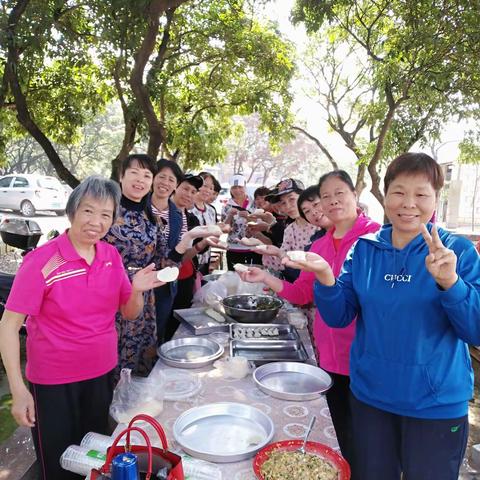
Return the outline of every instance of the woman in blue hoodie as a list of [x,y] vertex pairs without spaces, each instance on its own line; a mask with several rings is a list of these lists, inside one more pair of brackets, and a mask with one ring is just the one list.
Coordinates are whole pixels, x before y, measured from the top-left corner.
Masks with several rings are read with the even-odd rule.
[[307,262],[296,262],[297,267],[315,272],[317,280],[314,288],[315,302],[325,322],[332,327],[344,327],[357,317],[356,335],[352,345],[350,358],[351,392],[355,454],[360,478],[367,480],[400,480],[402,473],[405,480],[456,480],[465,451],[468,435],[468,402],[473,396],[473,376],[467,344],[480,345],[480,263],[478,254],[471,242],[428,223],[432,217],[443,181],[442,171],[433,159],[423,153],[407,153],[396,158],[388,167],[385,178],[385,212],[391,223],[383,226],[379,232],[360,237],[347,257],[341,274],[336,281],[329,265],[319,256],[309,252]]

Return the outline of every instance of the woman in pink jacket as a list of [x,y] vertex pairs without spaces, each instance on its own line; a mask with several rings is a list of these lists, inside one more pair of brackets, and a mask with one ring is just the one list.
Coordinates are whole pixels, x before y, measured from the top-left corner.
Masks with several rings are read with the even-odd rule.
[[[335,276],[339,275],[347,253],[359,236],[377,231],[380,226],[362,213],[358,207],[355,189],[351,179],[346,172],[340,170],[324,174],[319,181],[320,204],[324,213],[332,222],[334,227],[312,245],[310,251],[320,254],[331,266]],[[338,329],[330,328],[322,320],[317,309],[314,325],[314,337],[319,359],[319,365],[332,376],[334,383],[326,396],[342,455],[351,463],[353,457],[351,439],[351,416],[349,404],[349,356],[350,348],[355,332],[355,321],[346,328]],[[305,305],[313,302],[313,287],[315,276],[309,272],[302,272],[294,283],[283,281],[260,269],[252,267],[241,276],[245,281],[256,282],[263,282],[281,297],[295,305]],[[285,256],[283,263],[289,267],[289,260]],[[352,480],[355,480],[353,464],[352,469]]]

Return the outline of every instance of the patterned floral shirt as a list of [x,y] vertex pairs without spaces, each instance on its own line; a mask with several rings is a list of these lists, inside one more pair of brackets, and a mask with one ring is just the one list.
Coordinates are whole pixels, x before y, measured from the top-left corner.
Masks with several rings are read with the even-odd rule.
[[[313,234],[320,229],[320,228],[313,225],[300,218],[299,218],[288,225],[285,229],[283,241],[281,248],[284,252],[296,250],[300,250],[303,251],[305,247],[311,243],[310,239]],[[268,255],[263,255],[263,265],[274,270],[279,271],[284,269],[280,258]]]
[[[233,219],[230,232],[228,236],[227,243],[238,243],[241,238],[245,237],[247,228],[247,221],[245,218],[235,215]],[[248,197],[248,202],[241,206],[236,203],[235,200],[231,199],[229,200],[223,209],[221,217],[223,222],[232,208],[238,207],[242,207],[247,209],[251,213],[254,209],[254,203],[252,199]]]

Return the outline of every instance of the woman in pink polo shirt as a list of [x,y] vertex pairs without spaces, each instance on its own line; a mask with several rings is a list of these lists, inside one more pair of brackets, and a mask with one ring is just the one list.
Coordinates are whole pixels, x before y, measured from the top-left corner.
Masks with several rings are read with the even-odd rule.
[[[26,256],[15,278],[0,325],[0,350],[12,393],[12,413],[19,425],[31,427],[40,470],[40,478],[44,480],[68,480],[80,477],[62,469],[59,462],[61,454],[71,444],[79,444],[83,436],[90,431],[108,433],[108,412],[112,396],[111,374],[117,363],[117,334],[115,328],[115,314],[119,310],[125,319],[135,319],[143,307],[143,292],[162,285],[157,279],[153,264],[136,273],[130,284],[117,249],[101,240],[111,226],[119,210],[120,190],[116,183],[98,176],[91,176],[74,189],[67,203],[66,210],[71,226],[66,232],[31,252]],[[24,383],[21,373],[19,331],[26,318],[27,326],[27,354],[26,377],[29,382],[29,389]]]

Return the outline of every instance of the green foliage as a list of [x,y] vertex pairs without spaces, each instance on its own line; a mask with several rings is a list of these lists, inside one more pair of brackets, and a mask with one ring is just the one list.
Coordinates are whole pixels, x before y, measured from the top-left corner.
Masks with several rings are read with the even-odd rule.
[[[290,135],[289,130],[291,96],[289,92],[289,83],[294,71],[294,47],[280,38],[273,25],[260,23],[255,17],[255,3],[250,0],[205,0],[194,4],[187,2],[161,18],[156,47],[144,73],[145,86],[159,120],[167,132],[161,150],[177,155],[180,161],[190,168],[222,160],[226,153],[223,143],[230,133],[232,116],[259,113],[261,128],[269,132],[273,147]],[[148,11],[152,0],[111,0],[31,0],[19,23],[14,41],[20,52],[18,71],[31,115],[42,131],[58,145],[73,145],[81,140],[83,126],[103,110],[115,97],[123,102],[124,122],[134,122],[135,142],[148,142],[149,131],[144,114],[133,93],[130,83],[135,60],[148,28]],[[0,132],[0,152],[9,139],[24,135],[26,131],[15,121],[15,111],[5,106],[14,102],[11,94],[7,91],[6,102],[0,114],[6,121]],[[16,1],[7,0],[5,8],[0,13],[0,25],[6,25],[8,16]],[[0,37],[0,54],[6,57],[8,39],[3,28]]]
[[463,164],[480,164],[480,134],[477,132],[469,131],[463,140],[459,144],[459,149],[460,153],[459,158],[459,162]]
[[171,151],[179,151],[182,163],[192,168],[201,164],[221,161],[225,156],[224,140],[230,135],[232,115],[259,113],[262,127],[269,131],[273,140],[278,142],[287,137],[291,96],[289,92],[289,84],[293,71],[293,47],[280,39],[270,25],[262,25],[243,11],[244,2],[217,1],[200,3],[194,10],[187,4],[176,12],[171,32],[171,39],[163,69],[151,73],[149,87],[158,112],[165,120],[167,131],[167,148]]
[[[315,2],[310,0],[297,0],[292,15],[294,21],[303,22],[312,36],[311,54],[316,46],[324,55],[315,54],[313,72],[324,71],[323,102],[328,113],[330,127],[341,135],[360,162],[372,165],[377,171],[399,153],[409,149],[418,142],[425,143],[428,138],[436,138],[447,119],[478,116],[480,35],[478,27],[480,3],[467,0],[446,0],[440,3],[434,0],[420,0],[412,3],[399,0],[381,0],[374,2],[368,0]],[[341,68],[356,56],[355,73],[345,73]],[[349,52],[344,58],[337,53],[342,49]]]
[[[23,93],[31,116],[43,132],[54,141],[63,144],[73,143],[78,139],[79,129],[101,111],[112,97],[112,91],[102,74],[91,48],[93,38],[90,32],[90,25],[84,6],[81,2],[68,2],[57,0],[31,0],[16,29],[16,35],[13,41],[20,54],[16,68]],[[0,109],[4,122],[0,134],[0,146],[6,144],[8,140],[26,134],[22,126],[15,121],[16,113],[13,108],[14,100],[11,92],[7,90],[5,100],[6,104]],[[3,28],[0,40],[0,55],[7,58],[7,47],[10,39]],[[16,2],[7,0],[5,9],[0,12],[0,24],[6,25],[9,13]]]

